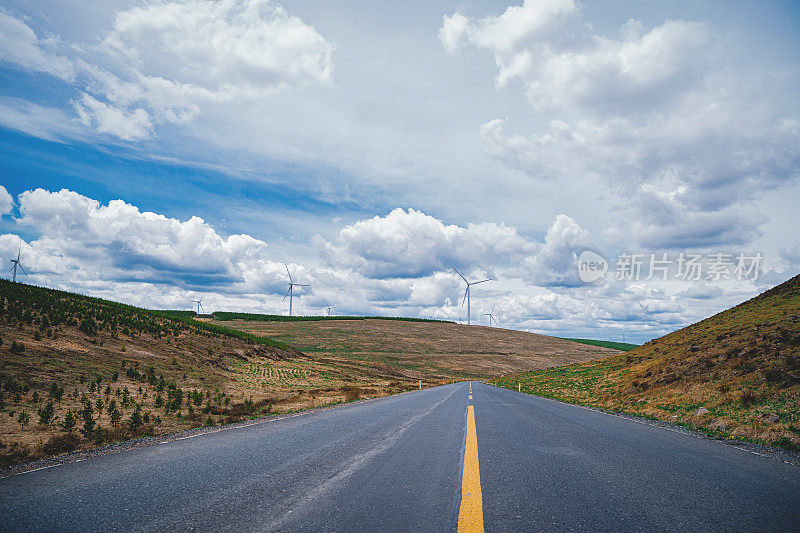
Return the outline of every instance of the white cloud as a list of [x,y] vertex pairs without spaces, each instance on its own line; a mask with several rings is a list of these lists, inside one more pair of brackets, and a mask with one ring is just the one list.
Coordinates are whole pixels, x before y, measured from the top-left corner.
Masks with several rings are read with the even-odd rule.
[[244,234],[223,237],[198,216],[182,221],[151,212],[140,212],[138,208],[117,199],[105,205],[67,189],[56,192],[37,189],[22,193],[19,198],[19,222],[42,236],[31,243],[35,251],[44,255],[54,254],[64,259],[69,269],[77,269],[76,275],[111,280],[136,280],[190,287],[216,286],[225,292],[259,291],[264,290],[279,291],[285,276],[283,264],[270,261],[265,242]]
[[523,268],[526,272],[524,278],[527,282],[540,286],[578,286],[584,284],[579,280],[576,264],[577,257],[582,251],[593,248],[589,232],[576,223],[573,219],[564,214],[560,214],[555,219],[547,232],[544,243],[535,254],[525,259],[523,263]]
[[331,85],[333,70],[333,46],[313,28],[271,0],[159,0],[117,12],[112,27],[97,45],[68,45],[55,39],[39,39],[23,21],[0,12],[0,59],[32,70],[49,73],[67,81],[80,80],[81,95],[73,104],[83,124],[128,141],[150,137],[158,123],[185,124],[193,121],[205,106],[235,101],[262,102],[280,91],[301,89],[313,85]]
[[[506,166],[540,179],[568,183],[600,182],[616,198],[611,223],[605,234],[621,246],[686,247],[750,243],[760,235],[759,226],[767,219],[744,208],[766,190],[796,181],[800,175],[796,163],[800,155],[800,124],[786,100],[780,76],[760,72],[755,68],[733,63],[728,52],[716,43],[721,37],[705,24],[671,19],[650,29],[631,19],[622,27],[619,38],[609,38],[580,25],[580,11],[568,2],[527,2],[522,6],[512,7],[500,16],[474,20],[459,15],[444,20],[442,42],[449,51],[462,41],[493,52],[498,66],[498,87],[514,79],[523,84],[528,101],[550,125],[530,133],[512,133],[509,120],[499,118],[485,122],[479,132],[487,153]],[[508,17],[513,12],[527,13],[527,17]]]
[[70,60],[48,49],[59,44],[57,38],[40,39],[30,27],[22,21],[7,14],[0,9],[0,60],[16,64],[33,71],[43,72],[64,80],[70,81],[74,79],[75,75],[73,64]]
[[6,215],[12,212],[14,202],[12,197],[4,186],[0,185],[0,216]]
[[87,126],[91,126],[101,133],[108,133],[124,140],[136,140],[151,137],[153,128],[149,113],[140,107],[129,111],[101,102],[89,95],[84,93],[79,100],[73,102],[81,122]]
[[270,0],[185,0],[153,2],[117,13],[113,28],[104,41],[105,46],[134,62],[143,75],[198,87],[220,95],[238,96],[245,94],[258,96],[289,85],[311,83],[330,83],[333,67],[331,58],[333,47],[317,31]]
[[359,221],[342,229],[334,243],[325,242],[321,237],[314,238],[314,244],[327,261],[334,266],[353,269],[368,277],[414,277],[428,275],[439,270],[447,270],[454,266],[461,269],[490,268],[494,265],[520,259],[534,248],[535,244],[520,236],[515,228],[502,224],[484,223],[470,224],[466,227],[447,225],[434,217],[412,209],[406,210],[396,208],[385,216]]

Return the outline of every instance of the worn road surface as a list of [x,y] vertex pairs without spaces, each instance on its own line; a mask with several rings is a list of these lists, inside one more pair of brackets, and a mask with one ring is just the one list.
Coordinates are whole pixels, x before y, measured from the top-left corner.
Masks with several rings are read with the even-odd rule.
[[776,460],[679,432],[474,382],[455,384],[189,438],[0,479],[0,531],[367,531],[503,531],[756,530],[788,531],[800,529],[800,468]]

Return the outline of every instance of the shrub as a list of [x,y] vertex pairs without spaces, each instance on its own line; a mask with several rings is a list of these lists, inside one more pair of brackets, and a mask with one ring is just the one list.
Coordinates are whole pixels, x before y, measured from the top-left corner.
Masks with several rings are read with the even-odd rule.
[[26,462],[32,458],[30,448],[23,444],[19,443],[4,443],[0,440],[0,467],[5,467]]
[[81,320],[79,328],[80,331],[90,336],[95,336],[98,331],[98,327],[96,322],[92,318],[88,317]]
[[49,456],[58,455],[76,450],[80,444],[80,440],[78,436],[72,433],[66,433],[53,436],[49,440],[42,444],[40,449],[43,454]]
[[340,389],[345,395],[345,401],[349,402],[354,401],[360,399],[361,395],[361,391],[358,387],[354,386],[345,386]]
[[214,426],[214,419],[209,415],[205,423],[206,426]]
[[11,345],[10,346],[10,350],[12,354],[16,354],[18,355],[24,353],[25,347],[23,346],[25,345],[20,342],[12,341]]
[[740,396],[740,400],[743,406],[751,406],[756,402],[757,398],[756,394],[750,389],[747,389],[742,392]]

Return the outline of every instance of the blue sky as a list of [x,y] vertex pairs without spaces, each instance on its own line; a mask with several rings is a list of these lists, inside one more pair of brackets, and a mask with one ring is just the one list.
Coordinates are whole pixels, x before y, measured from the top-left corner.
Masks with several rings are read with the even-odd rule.
[[[187,308],[200,293],[208,307],[286,313],[284,262],[313,286],[294,302],[301,314],[321,313],[323,297],[341,312],[465,319],[460,281],[450,268],[497,279],[473,294],[474,319],[493,308],[502,326],[556,334],[646,340],[733,305],[798,272],[800,260],[794,205],[800,198],[799,8],[792,2],[576,2],[565,0],[509,2],[331,3],[252,0],[162,0],[144,3],[8,2],[0,11],[0,244],[0,253],[12,254],[21,243],[31,281],[152,307]],[[612,279],[614,261],[622,253],[713,255],[762,254],[760,279],[630,279]],[[605,280],[589,284],[579,281],[575,261],[586,248],[599,252],[613,265]]]

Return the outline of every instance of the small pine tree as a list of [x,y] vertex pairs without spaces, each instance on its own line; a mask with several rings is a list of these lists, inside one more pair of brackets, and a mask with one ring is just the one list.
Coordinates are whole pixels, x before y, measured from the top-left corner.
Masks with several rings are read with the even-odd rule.
[[64,389],[59,386],[56,382],[53,382],[50,387],[48,395],[54,400],[58,403],[60,403],[62,399],[64,393]]
[[105,440],[105,433],[103,429],[98,425],[94,430],[92,434],[92,439],[97,445],[101,445]]
[[20,425],[24,431],[25,424],[26,425],[30,421],[30,417],[27,413],[27,412],[23,410],[20,413],[17,420]]
[[102,411],[104,406],[103,401],[100,397],[96,400],[96,404],[95,404],[98,411],[100,414]]
[[37,391],[34,391],[32,395],[32,401],[35,405],[36,404],[39,402],[40,398]]
[[45,407],[41,408],[37,411],[40,420],[40,424],[45,425],[49,425],[53,418],[54,412],[54,406],[52,400],[49,400]]
[[115,404],[109,414],[111,423],[114,428],[117,428],[122,418],[122,414],[120,412],[116,407]]
[[84,435],[87,439],[91,438],[95,425],[95,420],[93,419],[92,412],[90,409],[91,405],[88,405],[89,409],[84,408],[83,413],[84,425],[82,431]]
[[75,416],[71,410],[68,410],[67,414],[66,414],[63,422],[62,423],[62,427],[65,431],[70,432],[74,429],[76,422]]
[[143,422],[142,417],[141,409],[139,405],[136,405],[130,417],[129,421],[130,429],[134,429],[142,425]]

